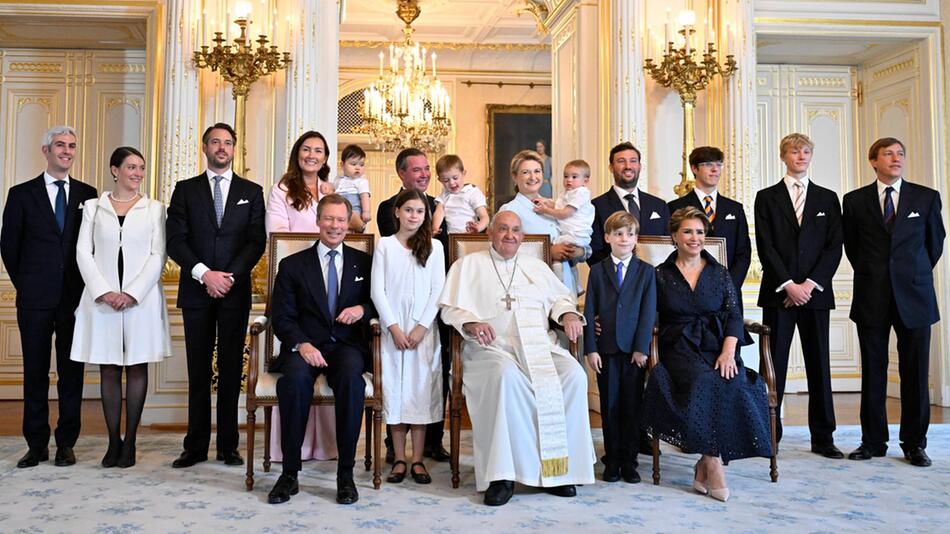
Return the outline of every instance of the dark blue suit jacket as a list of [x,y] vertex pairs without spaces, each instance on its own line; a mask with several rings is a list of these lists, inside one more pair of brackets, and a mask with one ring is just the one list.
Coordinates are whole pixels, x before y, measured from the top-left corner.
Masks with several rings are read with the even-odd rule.
[[292,349],[300,343],[309,342],[322,352],[331,343],[345,344],[359,350],[367,359],[370,353],[368,327],[369,321],[377,315],[370,296],[371,282],[370,277],[372,261],[368,254],[344,245],[343,250],[343,267],[337,303],[337,311],[360,304],[365,311],[362,320],[350,325],[335,322],[329,311],[325,284],[316,245],[287,257],[280,262],[271,297],[270,308],[272,323],[276,337],[281,341],[281,349],[277,360],[269,369],[276,372],[286,359],[294,354]]
[[[711,225],[709,236],[714,237],[722,237],[726,239],[728,269],[737,291],[741,296],[741,288],[747,275],[751,262],[751,244],[747,219],[742,204],[721,194],[717,194],[715,219]],[[693,191],[686,195],[669,202],[668,206],[671,214],[678,209],[693,206],[704,212],[704,205]]]
[[167,253],[181,268],[177,308],[201,308],[211,306],[212,300],[204,286],[190,275],[195,264],[203,263],[212,270],[233,272],[234,285],[226,296],[219,300],[224,307],[250,308],[251,302],[251,272],[264,252],[266,244],[263,191],[260,185],[235,175],[232,179],[220,228],[217,224],[212,194],[207,175],[203,174],[177,183],[167,210],[166,231]]
[[[607,218],[617,211],[626,211],[624,204],[611,186],[605,193],[593,199],[592,203],[595,208],[595,217],[592,225],[591,256],[586,262],[592,267],[611,254],[610,249],[604,239],[604,224]],[[641,215],[639,235],[650,235],[661,236],[668,235],[669,210],[666,203],[662,199],[639,190],[640,211]]]
[[64,229],[60,231],[49,198],[43,174],[9,189],[3,215],[3,225],[0,234],[0,253],[7,271],[16,290],[16,307],[27,309],[54,309],[61,303],[74,310],[78,305],[84,285],[76,260],[76,245],[82,218],[81,203],[98,196],[95,188],[70,177]]
[[892,297],[902,321],[907,328],[920,328],[937,323],[939,317],[932,270],[941,256],[946,235],[941,213],[941,202],[938,191],[903,180],[900,190],[895,221],[891,233],[886,231],[875,182],[845,195],[843,205],[844,244],[846,253],[854,269],[854,290],[850,318],[860,326],[883,326],[887,324],[887,313]]
[[836,308],[832,281],[841,260],[843,238],[840,205],[836,193],[810,181],[803,210],[802,225],[798,224],[791,198],[783,180],[774,185],[759,191],[755,199],[754,209],[757,249],[763,271],[758,302],[759,307],[784,307],[785,291],[776,292],[777,287],[789,280],[800,284],[808,278],[823,287],[823,291],[813,290],[811,300],[800,308],[829,310]]
[[[602,355],[621,352],[625,353],[640,352],[648,355],[657,313],[655,268],[633,256],[623,280],[622,286],[618,287],[616,279],[616,268],[610,255],[591,268],[588,281],[584,311],[586,323],[584,334],[584,353],[598,352]],[[598,316],[602,331],[600,336],[595,336],[595,320]]]

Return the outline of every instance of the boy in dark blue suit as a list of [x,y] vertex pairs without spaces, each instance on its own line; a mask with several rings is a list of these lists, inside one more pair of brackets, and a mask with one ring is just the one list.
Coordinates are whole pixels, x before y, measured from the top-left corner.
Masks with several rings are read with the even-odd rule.
[[[618,211],[606,219],[604,227],[604,237],[612,253],[591,268],[588,281],[585,311],[587,322],[584,335],[585,351],[590,365],[597,373],[605,451],[603,481],[614,482],[622,478],[629,483],[638,483],[640,479],[637,469],[637,453],[640,440],[639,420],[644,383],[644,371],[656,317],[656,291],[654,267],[639,260],[633,253],[639,231],[639,222],[630,212]],[[595,335],[595,321],[601,326],[600,335]]]

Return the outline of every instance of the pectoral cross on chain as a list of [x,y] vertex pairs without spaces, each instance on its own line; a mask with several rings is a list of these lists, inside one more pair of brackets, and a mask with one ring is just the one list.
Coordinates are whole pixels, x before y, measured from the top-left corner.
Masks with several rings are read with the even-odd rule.
[[517,300],[509,295],[511,294],[506,293],[504,297],[500,300],[506,303],[506,309],[510,311],[511,309],[511,303],[516,301]]

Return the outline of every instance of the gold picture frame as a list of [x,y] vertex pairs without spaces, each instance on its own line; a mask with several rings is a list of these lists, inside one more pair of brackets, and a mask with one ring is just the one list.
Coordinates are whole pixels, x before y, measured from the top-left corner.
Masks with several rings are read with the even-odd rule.
[[[547,148],[547,155],[550,159],[550,145],[552,130],[551,113],[552,109],[550,105],[513,105],[487,104],[486,109],[487,133],[487,158],[486,197],[490,214],[494,214],[498,207],[512,198],[515,194],[514,185],[511,179],[509,167],[512,157],[523,149],[535,150],[535,145],[538,140],[544,141]],[[552,168],[552,180],[555,173]]]

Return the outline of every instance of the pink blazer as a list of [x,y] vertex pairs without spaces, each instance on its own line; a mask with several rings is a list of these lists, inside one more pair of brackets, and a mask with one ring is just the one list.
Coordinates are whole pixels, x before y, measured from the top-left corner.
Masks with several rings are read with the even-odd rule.
[[305,211],[299,211],[293,208],[287,198],[285,189],[277,183],[271,189],[266,209],[265,225],[267,233],[278,232],[320,232],[317,223],[317,206],[314,202]]

